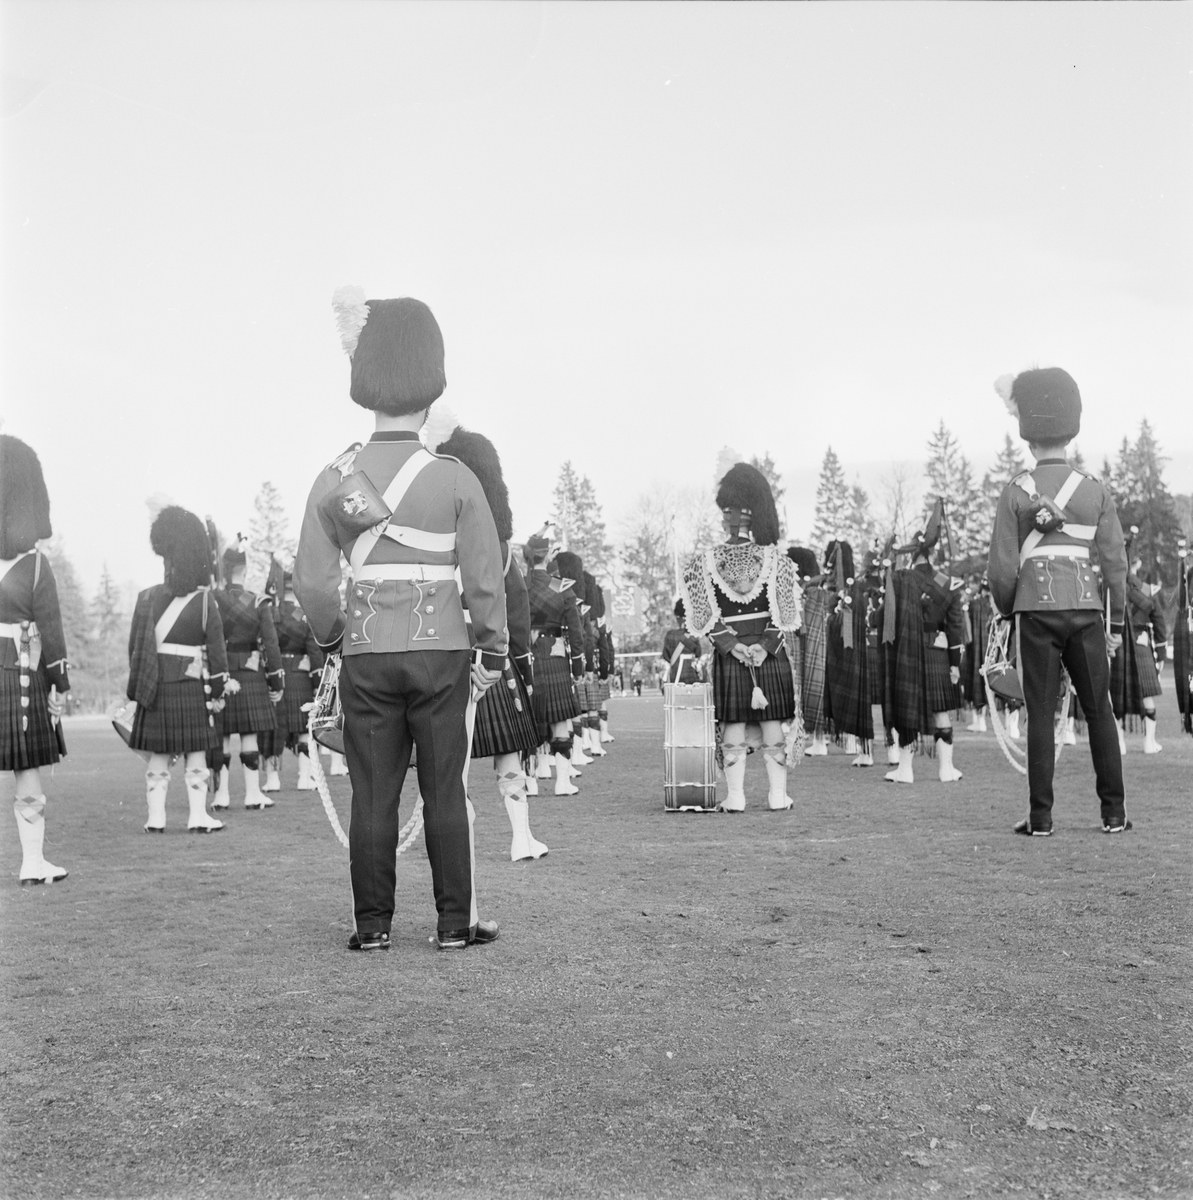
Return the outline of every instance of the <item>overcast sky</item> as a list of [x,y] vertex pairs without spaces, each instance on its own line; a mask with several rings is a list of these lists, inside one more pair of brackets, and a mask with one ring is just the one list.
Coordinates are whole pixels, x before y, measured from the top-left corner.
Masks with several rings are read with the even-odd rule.
[[1172,490],[1193,491],[1191,240],[1193,6],[1186,4],[508,4],[4,2],[3,429],[33,443],[47,468],[55,527],[90,587],[106,559],[118,580],[157,581],[144,498],[161,491],[232,531],[246,527],[262,480],[278,484],[296,522],[319,467],[371,428],[371,416],[352,404],[329,301],[336,285],[359,283],[371,298],[410,294],[429,302],[445,331],[449,406],[500,448],[520,536],[541,524],[563,459],[594,480],[610,526],[654,480],[709,482],[719,446],[772,455],[787,476],[794,531],[810,526],[815,474],[827,444],[871,487],[890,460],[922,460],[929,432],[943,418],[979,467],[990,463],[1011,423],[990,382],[1029,365],[1063,365],[1077,378],[1086,404],[1080,447],[1095,462],[1148,416],[1169,455]]

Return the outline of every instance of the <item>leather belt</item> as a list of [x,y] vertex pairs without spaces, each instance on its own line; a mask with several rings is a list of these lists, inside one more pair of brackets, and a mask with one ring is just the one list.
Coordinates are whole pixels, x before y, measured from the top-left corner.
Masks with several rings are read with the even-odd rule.
[[447,564],[390,563],[366,564],[362,569],[357,581],[362,583],[391,581],[447,581],[455,579],[456,566]]

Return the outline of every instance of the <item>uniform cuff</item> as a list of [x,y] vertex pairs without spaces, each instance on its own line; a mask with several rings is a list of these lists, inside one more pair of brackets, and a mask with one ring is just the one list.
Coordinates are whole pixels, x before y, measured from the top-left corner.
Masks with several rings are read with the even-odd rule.
[[498,653],[494,653],[482,651],[480,654],[480,665],[487,670],[494,670],[499,671],[504,670],[506,659],[506,655]]
[[1123,635],[1125,626],[1124,623],[1113,623],[1112,621],[1110,628],[1113,635],[1119,636]]
[[325,640],[315,636],[315,640],[320,649],[327,653],[338,652],[346,627],[346,619],[342,613],[337,616],[329,637]]

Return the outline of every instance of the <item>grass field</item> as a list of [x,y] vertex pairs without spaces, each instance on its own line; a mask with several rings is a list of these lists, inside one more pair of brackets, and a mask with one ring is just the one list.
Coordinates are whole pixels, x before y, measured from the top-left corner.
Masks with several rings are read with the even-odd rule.
[[[265,814],[233,809],[222,835],[187,836],[180,766],[170,787],[168,836],[145,838],[142,764],[104,726],[72,725],[50,793],[47,856],[72,872],[56,887],[17,888],[19,857],[12,817],[1,819],[4,987],[2,1192],[7,1197],[873,1197],[1190,1195],[1190,831],[1193,826],[1193,745],[1164,709],[1161,756],[1145,758],[1136,737],[1126,762],[1131,835],[1101,835],[1086,745],[1065,751],[1058,772],[1057,836],[1049,840],[1012,837],[1027,795],[989,735],[957,734],[961,785],[938,785],[930,760],[916,760],[922,783],[899,789],[838,751],[793,773],[794,812],[768,813],[762,764],[751,759],[744,815],[663,814],[661,791],[661,703],[648,698],[613,701],[611,756],[585,769],[579,798],[532,800],[532,829],[552,850],[541,862],[510,864],[508,825],[486,763],[473,765],[481,913],[502,922],[499,942],[461,954],[436,953],[429,871],[420,845],[402,858],[391,953],[351,955],[347,863],[315,795],[286,788]],[[332,781],[346,823],[347,780]]]

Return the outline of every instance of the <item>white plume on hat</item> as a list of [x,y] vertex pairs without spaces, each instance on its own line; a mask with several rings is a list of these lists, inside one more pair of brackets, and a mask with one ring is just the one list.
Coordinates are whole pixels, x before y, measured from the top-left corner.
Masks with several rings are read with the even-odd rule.
[[163,509],[174,504],[173,499],[167,494],[163,492],[158,492],[148,496],[145,502],[149,511],[151,524],[154,521]]
[[725,445],[718,453],[714,472],[713,489],[715,493],[724,477],[733,466],[745,460],[737,450]]
[[430,451],[435,452],[438,446],[445,442],[461,423],[452,410],[444,404],[435,403],[431,408],[419,433],[424,445]]
[[357,285],[346,285],[336,289],[331,298],[342,345],[349,358],[354,354],[361,332],[368,318],[369,312],[364,290]]
[[1018,419],[1018,406],[1013,397],[1013,387],[1016,376],[1009,374],[1004,374],[994,381],[994,390],[1002,399],[1011,416]]

